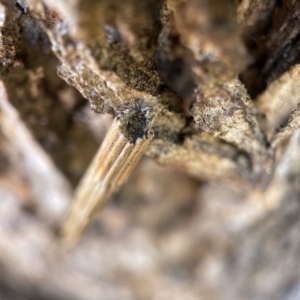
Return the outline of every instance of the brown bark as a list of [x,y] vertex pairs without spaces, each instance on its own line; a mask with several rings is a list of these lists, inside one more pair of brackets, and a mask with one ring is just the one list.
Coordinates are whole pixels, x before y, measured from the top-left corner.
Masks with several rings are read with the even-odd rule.
[[[0,268],[6,276],[0,276],[0,299],[185,299],[298,299],[299,287],[299,245],[300,113],[300,54],[300,4],[295,0],[270,1],[248,0],[233,1],[209,0],[126,1],[58,0],[0,0],[0,81]],[[133,111],[146,110],[155,135],[145,154],[165,168],[157,166],[150,159],[144,159],[134,172],[129,182],[114,199],[79,246],[69,253],[63,253],[55,234],[75,187],[98,148],[111,122],[107,115],[122,116],[126,123],[129,141],[139,130],[139,121],[132,119]]]

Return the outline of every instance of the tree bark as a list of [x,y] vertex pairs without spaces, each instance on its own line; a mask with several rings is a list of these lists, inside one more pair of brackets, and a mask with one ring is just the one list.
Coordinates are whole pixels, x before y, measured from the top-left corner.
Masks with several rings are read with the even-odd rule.
[[[0,160],[0,268],[6,276],[0,277],[0,299],[182,299],[299,299],[299,253],[300,246],[299,224],[300,142],[300,2],[292,0],[275,1],[243,0],[236,1],[180,0],[153,1],[120,0],[0,0]],[[111,123],[112,117],[121,116],[126,122],[128,135],[135,136],[142,125],[132,117],[136,111],[146,111],[155,135],[145,153],[147,157],[138,166],[128,183],[114,199],[79,246],[69,253],[63,253],[55,235],[72,197],[72,192],[95,154]],[[92,256],[85,260],[85,252]],[[165,167],[154,165],[153,160]]]

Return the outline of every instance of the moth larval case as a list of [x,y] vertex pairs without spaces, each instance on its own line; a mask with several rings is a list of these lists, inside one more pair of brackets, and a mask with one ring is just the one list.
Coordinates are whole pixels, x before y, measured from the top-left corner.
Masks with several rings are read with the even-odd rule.
[[72,246],[76,244],[86,229],[93,221],[98,213],[107,203],[118,189],[125,183],[134,168],[142,156],[154,135],[152,130],[148,129],[143,137],[138,138],[134,141],[130,140],[123,133],[121,129],[124,125],[122,120],[115,118],[103,142],[94,158],[83,177],[76,190],[72,206],[63,224],[61,232],[63,240],[67,246]]

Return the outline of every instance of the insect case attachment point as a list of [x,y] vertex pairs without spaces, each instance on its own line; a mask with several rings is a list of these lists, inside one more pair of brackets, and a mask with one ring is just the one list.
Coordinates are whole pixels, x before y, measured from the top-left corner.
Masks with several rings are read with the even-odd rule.
[[137,138],[133,141],[124,130],[124,121],[116,116],[103,142],[98,151],[79,184],[75,192],[73,204],[63,224],[61,232],[62,239],[66,246],[71,247],[75,245],[85,231],[93,221],[99,212],[109,201],[112,197],[126,181],[134,168],[142,156],[153,137],[154,133],[152,129],[145,129],[142,136]]

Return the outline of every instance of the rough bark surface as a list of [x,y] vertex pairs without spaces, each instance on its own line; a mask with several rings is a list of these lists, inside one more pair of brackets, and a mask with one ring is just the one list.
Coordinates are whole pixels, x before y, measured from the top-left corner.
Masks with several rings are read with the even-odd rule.
[[[299,223],[300,199],[300,2],[293,0],[272,1],[249,0],[186,0],[123,0],[0,0],[0,299],[7,299],[238,299],[299,299],[300,291],[298,254],[300,247]],[[128,183],[105,211],[78,247],[66,254],[57,241],[57,229],[72,197],[72,191],[96,152],[111,122],[111,116],[122,115],[132,135],[139,127],[139,121],[132,119],[133,112],[146,110],[153,127],[154,137],[146,152],[147,157],[138,166]]]

